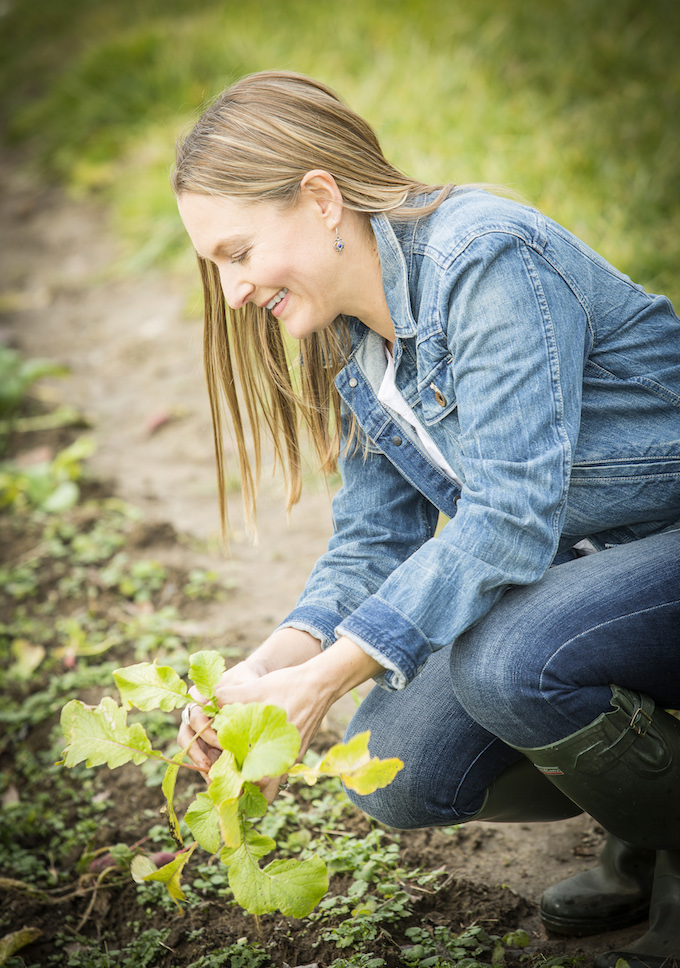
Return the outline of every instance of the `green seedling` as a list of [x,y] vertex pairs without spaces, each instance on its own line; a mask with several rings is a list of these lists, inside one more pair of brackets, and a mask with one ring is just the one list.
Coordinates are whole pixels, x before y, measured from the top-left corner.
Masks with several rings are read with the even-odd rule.
[[328,890],[328,870],[317,854],[303,860],[275,859],[262,868],[259,862],[277,848],[274,840],[255,829],[255,822],[266,814],[269,805],[257,785],[266,777],[288,775],[314,785],[321,776],[339,776],[347,786],[364,795],[389,784],[404,765],[399,759],[379,760],[370,756],[368,731],[332,748],[315,768],[296,763],[300,749],[300,736],[281,708],[259,703],[218,707],[214,692],[225,670],[225,660],[215,652],[203,651],[190,656],[189,678],[208,701],[206,709],[223,751],[210,769],[208,790],[198,794],[185,813],[184,820],[195,840],[185,848],[174,806],[174,793],[179,769],[199,769],[186,759],[191,744],[170,759],[154,749],[142,723],[127,724],[127,711],[134,706],[144,712],[156,709],[169,712],[192,702],[187,685],[173,669],[153,663],[140,663],[113,672],[123,705],[106,696],[95,708],[73,699],[62,709],[61,724],[67,746],[59,763],[71,768],[84,760],[89,767],[106,764],[112,769],[130,762],[139,765],[154,759],[168,763],[161,789],[165,795],[168,824],[180,851],[171,862],[158,868],[149,857],[136,856],[131,865],[132,875],[137,882],[161,881],[177,904],[185,898],[181,885],[181,874],[197,846],[218,855],[228,870],[229,883],[237,903],[256,916],[279,909],[285,915],[301,918],[308,915]]
[[8,507],[16,509],[34,508],[47,513],[62,513],[74,507],[78,501],[80,492],[77,482],[82,474],[82,462],[94,452],[95,446],[92,438],[80,437],[72,444],[60,452],[51,460],[41,461],[22,469],[12,462],[0,464],[0,507]]

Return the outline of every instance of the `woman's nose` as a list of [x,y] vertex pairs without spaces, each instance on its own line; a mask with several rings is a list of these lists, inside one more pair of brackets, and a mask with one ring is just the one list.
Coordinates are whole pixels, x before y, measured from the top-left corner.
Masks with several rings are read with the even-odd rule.
[[241,274],[227,270],[221,268],[220,273],[221,284],[225,299],[227,303],[232,310],[237,310],[243,307],[250,299],[255,289],[254,285],[248,282]]

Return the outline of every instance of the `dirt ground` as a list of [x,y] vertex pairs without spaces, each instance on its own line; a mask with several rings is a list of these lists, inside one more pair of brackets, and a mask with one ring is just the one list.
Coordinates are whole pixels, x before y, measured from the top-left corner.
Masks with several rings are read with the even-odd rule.
[[[88,416],[98,448],[90,464],[95,475],[111,483],[117,494],[141,509],[154,554],[168,564],[187,568],[197,561],[216,569],[236,586],[227,603],[210,605],[200,619],[205,628],[246,649],[254,647],[293,605],[317,556],[324,550],[330,527],[329,497],[310,473],[303,499],[287,523],[279,484],[265,482],[259,512],[259,544],[255,547],[246,536],[236,494],[231,503],[230,558],[222,557],[217,546],[217,519],[211,429],[200,359],[201,321],[187,310],[187,294],[177,280],[157,272],[127,277],[110,271],[121,254],[97,205],[72,202],[55,189],[37,191],[16,164],[3,170],[0,210],[3,228],[0,243],[0,339],[32,356],[44,356],[68,365],[69,376],[46,384],[45,392],[55,402],[74,404]],[[414,834],[408,839],[409,862],[428,867],[428,859],[447,850],[446,865],[460,876],[465,887],[464,906],[470,915],[488,918],[494,906],[506,924],[508,916],[537,939],[547,940],[537,917],[537,903],[543,888],[594,863],[603,834],[587,816],[554,824],[499,825],[472,823],[445,841],[433,830]],[[643,933],[640,927],[592,939],[554,940],[545,951],[586,954],[622,944]],[[336,707],[329,718],[328,735],[340,735],[352,709],[351,702]],[[287,951],[284,960],[299,965],[295,952]]]

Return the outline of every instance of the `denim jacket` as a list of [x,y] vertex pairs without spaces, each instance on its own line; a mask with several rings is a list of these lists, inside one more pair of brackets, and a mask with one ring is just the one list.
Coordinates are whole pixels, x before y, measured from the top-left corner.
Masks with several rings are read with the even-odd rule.
[[[388,670],[378,681],[387,688],[404,688],[433,651],[450,644],[488,612],[509,586],[536,583],[560,552],[588,536],[597,548],[639,538],[670,526],[680,518],[680,322],[667,298],[647,293],[559,225],[537,211],[475,189],[458,190],[431,215],[415,223],[391,223],[384,215],[371,219],[381,259],[383,285],[396,333],[394,356],[397,387],[462,483],[462,488],[432,463],[409,425],[376,399],[385,369],[383,340],[357,320],[351,320],[351,352],[336,381],[348,430],[353,413],[360,428],[359,443],[340,452],[342,485],[333,502],[334,531],[326,553],[319,559],[296,606],[280,627],[291,626],[309,631],[326,647],[342,634],[351,638]],[[436,534],[439,511],[450,519]]]

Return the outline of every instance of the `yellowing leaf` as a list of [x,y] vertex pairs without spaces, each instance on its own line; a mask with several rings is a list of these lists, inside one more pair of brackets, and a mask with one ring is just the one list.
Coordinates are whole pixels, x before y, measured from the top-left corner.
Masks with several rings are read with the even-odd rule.
[[187,704],[188,687],[174,670],[166,666],[159,666],[155,663],[140,663],[114,671],[113,676],[123,701],[128,707],[135,706],[140,710],[147,711],[158,708],[167,712]]
[[381,760],[378,757],[371,759],[369,763],[362,766],[350,773],[341,773],[341,779],[346,786],[361,795],[366,795],[372,793],[377,789],[387,786],[393,781],[397,773],[403,768],[404,762],[397,758]]
[[166,798],[167,817],[169,829],[174,840],[178,847],[183,847],[183,842],[177,817],[174,808],[174,794],[177,776],[182,762],[185,756],[185,750],[181,750],[172,758],[172,762],[167,769],[162,784],[162,791]]
[[238,848],[243,841],[239,811],[239,802],[238,797],[230,800],[223,800],[217,808],[217,815],[222,838],[227,848]]
[[180,908],[179,901],[186,899],[182,890],[180,881],[183,868],[189,860],[197,845],[195,842],[187,851],[180,854],[169,863],[143,877],[143,881],[158,881],[165,884],[170,895]]
[[293,778],[298,777],[302,778],[310,786],[315,785],[318,781],[320,777],[318,767],[311,767],[301,763],[299,763],[290,768],[288,772],[289,777]]
[[369,762],[370,754],[368,747],[371,732],[367,730],[352,737],[348,743],[340,743],[331,747],[318,766],[318,775],[330,775],[337,776],[347,773],[352,773]]
[[390,784],[404,765],[402,761],[396,758],[381,760],[377,757],[371,758],[368,746],[371,731],[366,731],[355,736],[347,743],[334,745],[317,766],[313,767],[297,764],[289,770],[289,777],[300,776],[311,786],[323,775],[340,776],[345,785],[364,796]]
[[214,855],[219,849],[221,844],[221,839],[217,808],[207,792],[201,792],[187,809],[184,819],[195,839],[203,849]]
[[64,736],[68,744],[62,755],[61,764],[71,767],[84,760],[89,767],[106,764],[112,769],[131,761],[138,765],[155,754],[143,726],[138,723],[128,727],[126,721],[126,711],[117,705],[111,697],[104,697],[98,707],[87,706],[78,700],[71,700],[62,710],[61,725]]
[[34,671],[38,668],[45,656],[45,648],[41,645],[35,645],[25,639],[20,638],[14,640],[11,645],[11,650],[15,660],[8,671],[8,675],[14,678],[29,679]]
[[136,854],[131,861],[130,869],[133,880],[137,883],[143,882],[149,875],[154,873],[158,870],[157,866],[149,856],[141,854]]
[[42,930],[35,927],[25,927],[21,929],[6,935],[0,939],[0,965],[4,965],[9,958],[22,948],[32,943],[42,936]]

